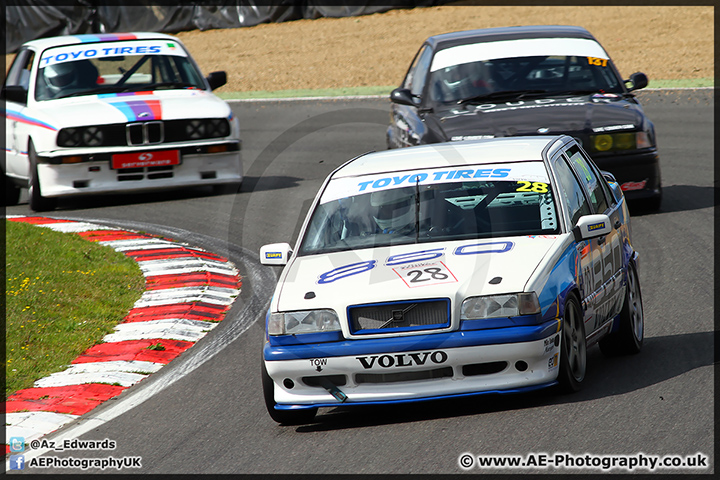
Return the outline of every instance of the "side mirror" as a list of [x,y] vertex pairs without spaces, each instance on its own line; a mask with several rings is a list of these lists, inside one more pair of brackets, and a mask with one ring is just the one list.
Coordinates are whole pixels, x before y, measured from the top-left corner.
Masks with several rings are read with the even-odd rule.
[[20,86],[3,86],[2,91],[2,97],[7,101],[24,104],[28,103],[27,102],[27,98],[28,92],[24,87]]
[[227,82],[227,76],[225,71],[217,71],[215,72],[211,72],[206,78],[212,90],[214,90],[226,84]]
[[292,252],[291,246],[287,243],[276,243],[262,246],[260,250],[260,263],[264,265],[286,265]]
[[601,173],[605,179],[607,181],[610,183],[617,183],[617,181],[613,174],[610,172],[602,170]]
[[647,87],[648,83],[648,78],[644,73],[640,72],[636,72],[631,75],[629,80],[625,81],[631,83],[631,87],[627,90],[631,91],[638,90]]
[[612,225],[608,215],[600,214],[596,214],[592,215],[587,215],[580,217],[576,225],[573,229],[573,233],[576,241],[579,241],[589,239],[606,235],[612,232]]
[[416,107],[417,103],[415,102],[415,98],[409,89],[403,88],[396,88],[391,92],[390,97],[391,102],[398,104],[412,106]]
[[607,171],[601,171],[601,173],[608,184],[614,196],[616,201],[620,201],[624,195],[620,185],[616,179],[613,174]]

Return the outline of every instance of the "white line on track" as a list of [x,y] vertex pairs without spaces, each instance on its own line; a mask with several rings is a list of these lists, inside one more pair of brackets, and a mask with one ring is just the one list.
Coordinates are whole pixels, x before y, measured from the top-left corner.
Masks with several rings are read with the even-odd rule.
[[[235,99],[223,99],[229,103],[242,103],[263,102],[276,101],[280,102],[289,101],[312,101],[329,100],[384,99],[389,99],[389,91],[387,95],[356,95],[334,96],[293,97],[267,98]],[[703,90],[714,89],[714,86],[709,86],[707,87],[663,87],[645,88],[641,91],[660,91],[683,90]]]

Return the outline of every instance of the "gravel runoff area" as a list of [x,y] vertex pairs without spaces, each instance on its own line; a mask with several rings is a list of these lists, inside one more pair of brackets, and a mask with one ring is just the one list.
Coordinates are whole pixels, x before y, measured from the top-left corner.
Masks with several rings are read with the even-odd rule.
[[653,80],[706,79],[714,77],[714,10],[712,6],[441,6],[395,10],[366,16],[304,20],[233,29],[181,32],[176,35],[186,44],[205,74],[217,70],[227,70],[229,83],[217,93],[301,89],[317,89],[398,85],[424,39],[432,35],[461,30],[518,25],[555,24],[577,25],[587,28],[601,43],[613,59],[624,78],[637,71],[647,73],[651,88]]
[[[176,34],[187,46],[205,74],[218,70],[228,71],[228,83],[216,91],[220,93],[309,89],[332,89],[398,85],[413,57],[424,39],[432,35],[460,30],[519,25],[550,24],[578,25],[587,28],[604,46],[625,78],[637,70],[648,74],[651,88],[654,80],[685,80],[712,79],[714,75],[714,6],[468,6],[456,1],[453,5],[396,10],[358,17],[326,18],[266,24],[243,28],[180,32]],[[5,56],[8,67],[13,56]]]

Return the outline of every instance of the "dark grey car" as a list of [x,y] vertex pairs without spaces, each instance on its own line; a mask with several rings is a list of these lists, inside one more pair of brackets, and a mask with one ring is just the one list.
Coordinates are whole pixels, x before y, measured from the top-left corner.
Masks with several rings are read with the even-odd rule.
[[417,53],[401,86],[391,93],[391,123],[387,131],[388,148],[481,138],[527,135],[567,134],[576,138],[601,169],[611,172],[620,184],[628,200],[654,210],[659,209],[662,196],[660,166],[653,123],[646,116],[632,91],[647,87],[647,76],[639,72],[624,80],[599,42],[585,28],[570,26],[524,26],[455,32],[429,37]]

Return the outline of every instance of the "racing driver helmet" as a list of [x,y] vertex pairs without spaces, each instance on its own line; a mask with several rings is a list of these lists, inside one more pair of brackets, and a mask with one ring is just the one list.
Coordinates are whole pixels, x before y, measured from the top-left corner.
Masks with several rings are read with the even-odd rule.
[[385,231],[396,232],[404,229],[407,227],[414,227],[415,217],[414,200],[415,194],[412,188],[395,189],[378,191],[371,193],[370,203],[373,208],[373,218],[379,228]]
[[445,100],[456,100],[461,98],[465,98],[472,95],[472,89],[473,85],[466,64],[460,64],[458,65],[452,65],[444,68],[441,72],[442,89]]
[[61,90],[73,84],[76,79],[76,71],[73,65],[69,62],[67,63],[61,63],[50,65],[44,68],[43,75],[46,83],[48,87],[53,93],[57,93]]

